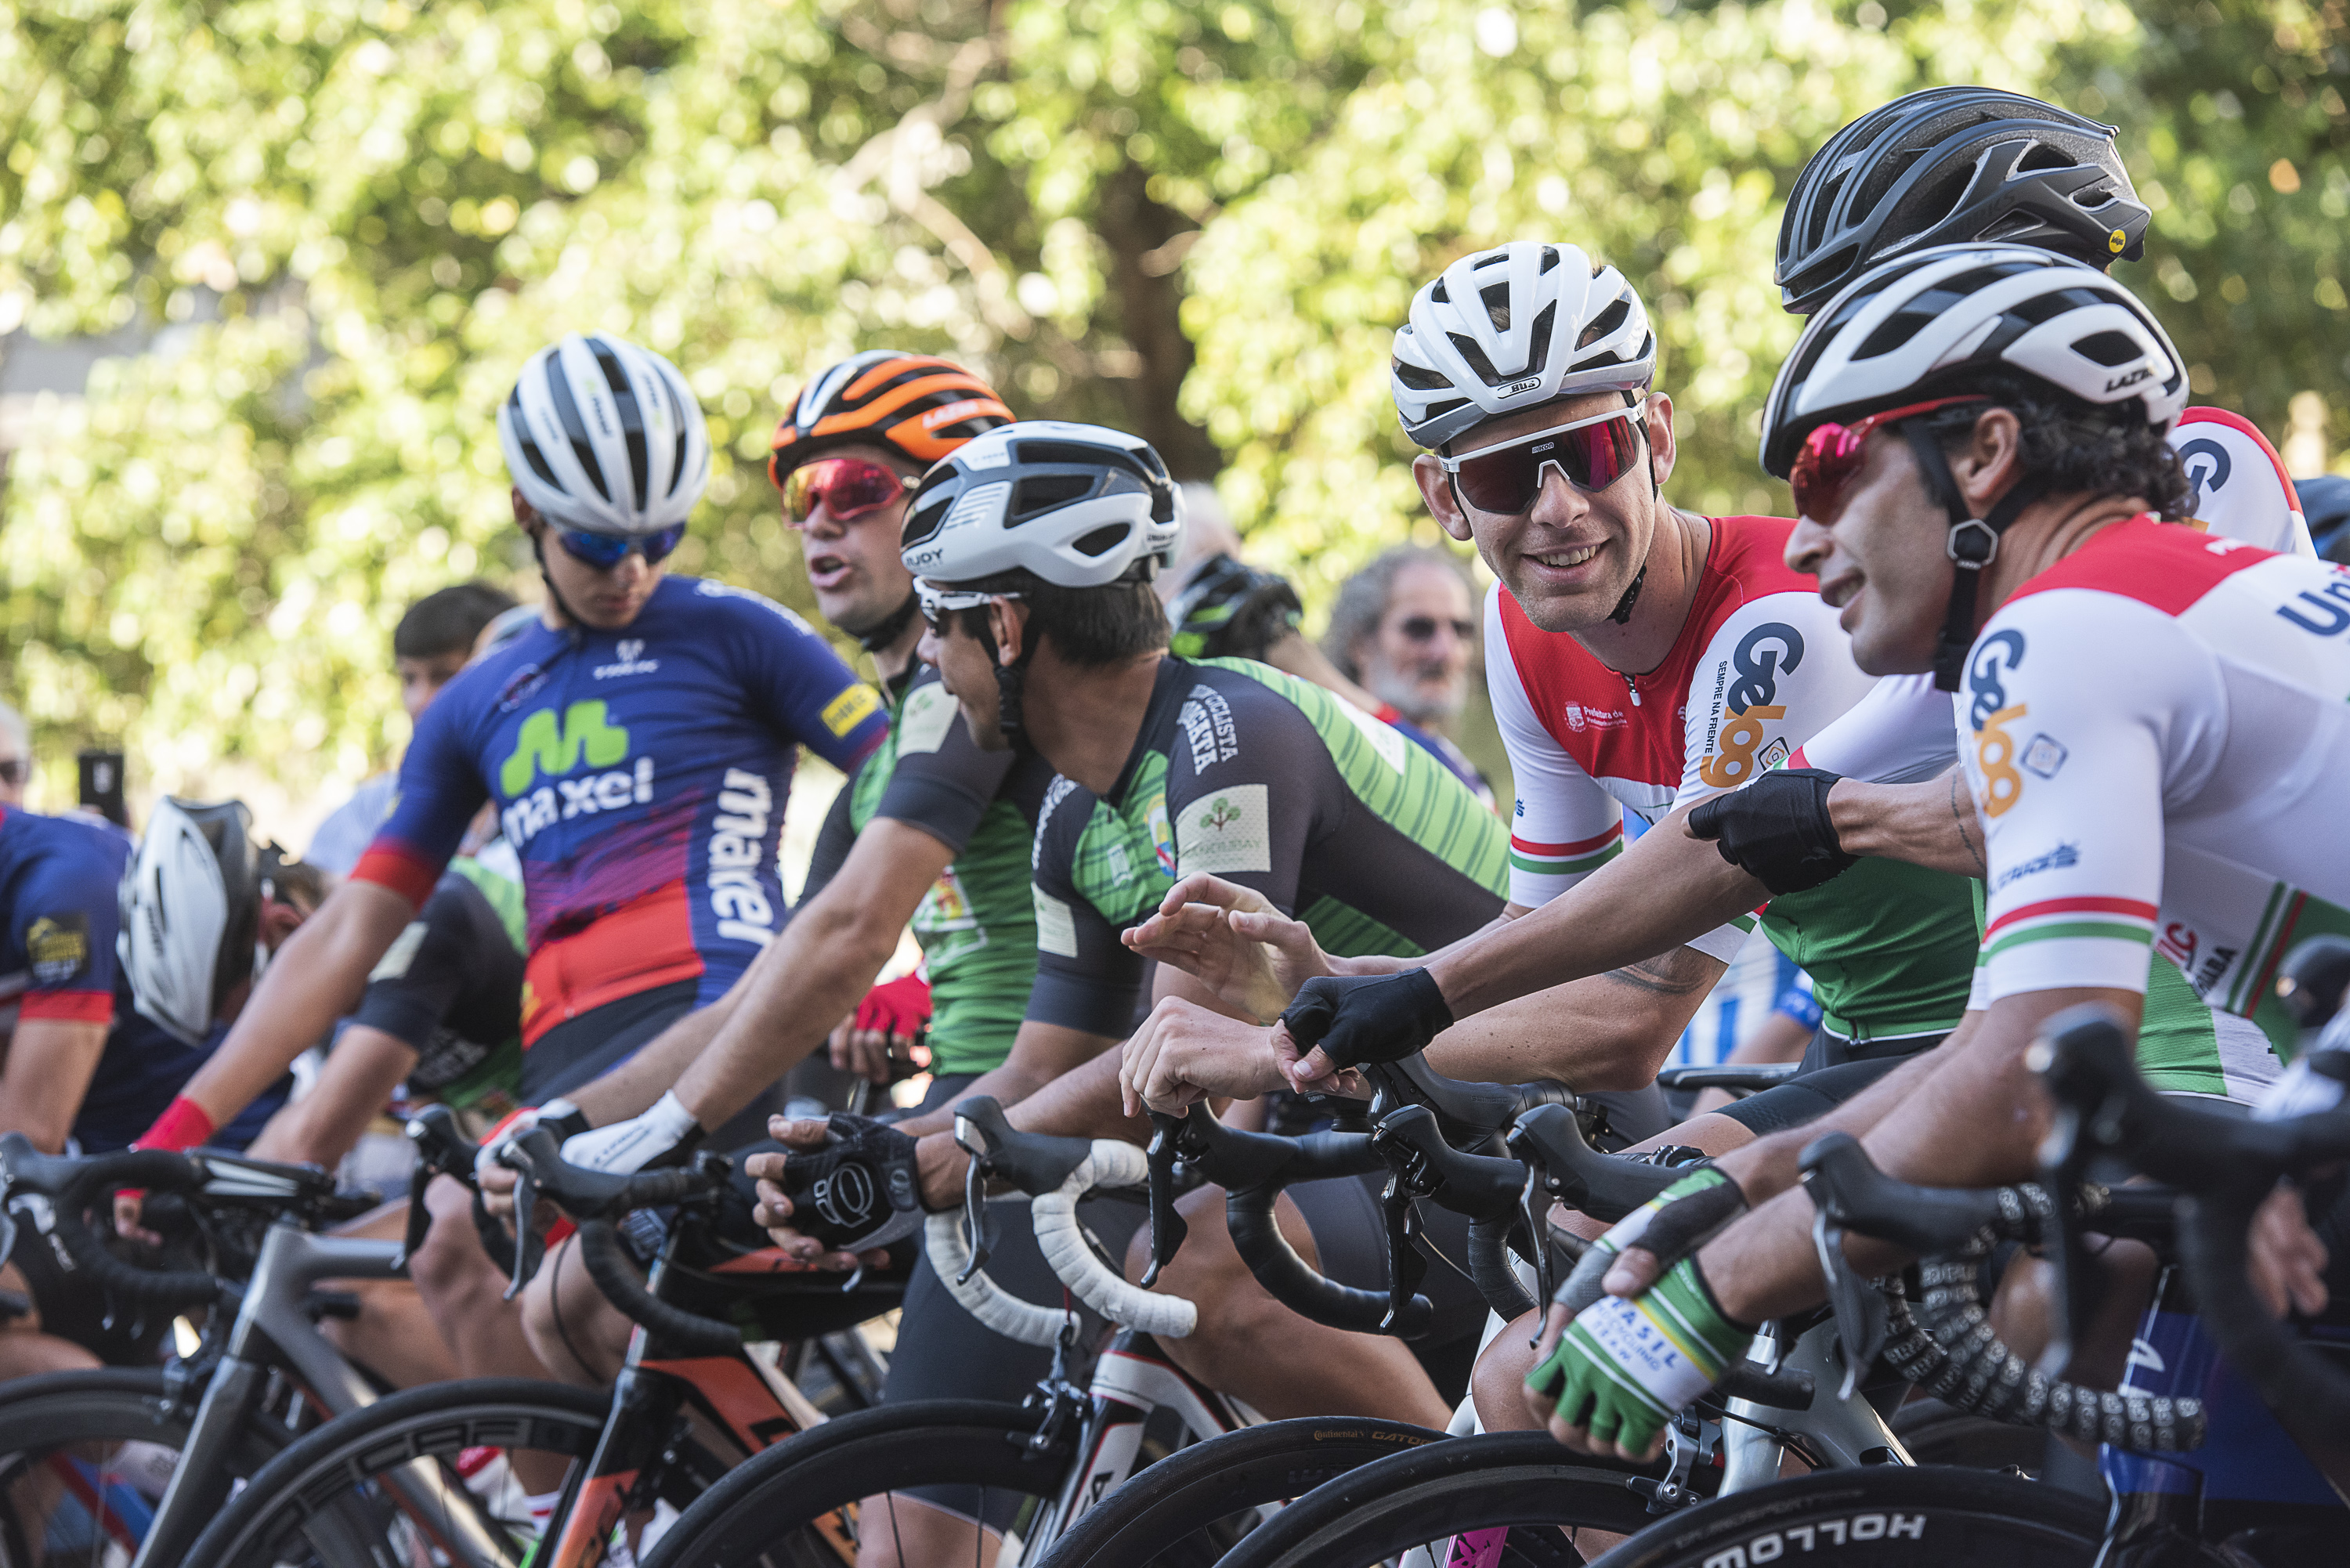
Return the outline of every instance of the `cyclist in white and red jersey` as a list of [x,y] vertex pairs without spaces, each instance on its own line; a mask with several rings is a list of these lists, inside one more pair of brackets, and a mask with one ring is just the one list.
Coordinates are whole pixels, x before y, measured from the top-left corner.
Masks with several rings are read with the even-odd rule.
[[[2350,898],[2350,842],[2338,833],[2338,784],[2350,754],[2350,578],[2315,563],[2159,524],[2188,503],[2187,483],[2163,438],[2185,397],[2185,367],[2142,303],[2092,268],[2024,246],[1947,246],[1883,265],[1829,302],[1783,368],[1764,419],[1764,466],[1792,478],[1803,522],[1791,539],[1789,561],[1817,575],[1864,668],[1884,672],[1956,669],[1963,677],[1960,743],[1987,826],[1989,1009],[1981,1025],[1889,1109],[1865,1096],[1834,1116],[1888,1173],[1922,1185],[1989,1186],[2026,1173],[2044,1113],[2025,1089],[2023,1054],[2043,1022],[2068,1005],[2102,1002],[2136,1027],[2157,931],[2183,935],[2163,950],[2207,997],[2230,993],[2295,932],[2340,922]],[[1742,1349],[1754,1324],[1819,1300],[1808,1199],[1786,1192],[1697,1250],[1671,1249],[1654,1284],[1587,1309],[1529,1382],[1566,1440],[1636,1454]]]

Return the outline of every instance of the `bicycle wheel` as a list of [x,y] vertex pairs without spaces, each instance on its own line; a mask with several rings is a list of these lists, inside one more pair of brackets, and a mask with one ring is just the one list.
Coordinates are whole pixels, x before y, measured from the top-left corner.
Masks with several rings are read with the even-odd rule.
[[[556,1477],[569,1475],[592,1453],[610,1412],[609,1394],[523,1377],[460,1380],[408,1390],[338,1418],[286,1448],[204,1532],[189,1552],[184,1568],[266,1568],[426,1561],[521,1563],[536,1539],[519,1472],[538,1458]],[[716,1460],[695,1445],[684,1444],[680,1465],[665,1478],[667,1500],[681,1510],[720,1470]],[[435,1466],[442,1490],[434,1499],[400,1498],[389,1484],[394,1472],[420,1459]]]
[[1627,1535],[1653,1522],[1644,1497],[1628,1483],[1648,1471],[1575,1453],[1541,1432],[1507,1432],[1449,1439],[1357,1468],[1310,1493],[1243,1539],[1219,1568],[1362,1568],[1404,1561],[1442,1563],[1451,1538],[1468,1532],[1506,1532],[1498,1540],[1487,1534],[1473,1559],[1482,1568],[1563,1568],[1586,1562],[1575,1538],[1585,1529]]
[[1147,1564],[1211,1564],[1260,1521],[1266,1508],[1295,1499],[1361,1465],[1446,1438],[1444,1432],[1411,1424],[1367,1418],[1308,1417],[1271,1423],[1216,1436],[1149,1464],[1087,1511],[1041,1561],[1037,1568],[1143,1568]]
[[1925,1568],[1946,1564],[1953,1568],[2084,1568],[2096,1557],[2107,1511],[2100,1502],[2054,1487],[1991,1472],[1953,1467],[1875,1468],[1819,1472],[1723,1497],[1657,1522],[1603,1560],[1607,1568],[1692,1568],[1799,1560],[1809,1568]]
[[[641,1568],[836,1568],[855,1559],[858,1542],[878,1532],[885,1541],[897,1524],[897,1493],[919,1486],[978,1487],[985,1513],[1014,1503],[1014,1535],[1058,1491],[1075,1455],[1069,1434],[1035,1446],[1042,1414],[1004,1403],[939,1400],[881,1407],[829,1421],[762,1452],[719,1480],[640,1559]],[[858,1503],[875,1495],[888,1499],[886,1509],[859,1511]]]
[[[36,1562],[120,1568],[134,1557],[187,1438],[195,1404],[174,1405],[167,1397],[162,1369],[108,1368],[42,1375],[13,1381],[0,1396],[0,1565],[16,1568]],[[292,1438],[283,1428],[264,1420],[237,1434],[226,1455],[231,1480],[257,1473]]]

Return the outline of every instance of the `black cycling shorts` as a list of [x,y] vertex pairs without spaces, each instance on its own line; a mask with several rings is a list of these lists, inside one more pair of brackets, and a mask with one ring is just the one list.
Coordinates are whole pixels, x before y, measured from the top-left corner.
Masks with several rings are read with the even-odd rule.
[[1814,1121],[1855,1096],[1903,1063],[1939,1044],[1944,1036],[1931,1035],[1856,1044],[1822,1031],[1813,1041],[1794,1077],[1721,1108],[1718,1113],[1748,1127],[1758,1137]]
[[[694,1011],[699,981],[682,981],[611,1002],[557,1024],[523,1051],[518,1094],[525,1105],[538,1106],[598,1079],[629,1058],[681,1018]],[[768,1116],[784,1108],[781,1080],[709,1137],[712,1147],[734,1147],[766,1137]]]

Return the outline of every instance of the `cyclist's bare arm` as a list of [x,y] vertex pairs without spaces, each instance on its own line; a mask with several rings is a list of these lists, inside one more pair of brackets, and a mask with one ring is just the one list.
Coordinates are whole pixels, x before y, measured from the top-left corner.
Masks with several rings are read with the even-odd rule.
[[1896,859],[1932,869],[1976,877],[1985,877],[1984,834],[1962,770],[1955,766],[1940,777],[1914,784],[1871,784],[1846,777],[1832,786],[1826,802],[1840,846],[1849,854]]
[[705,1129],[719,1127],[818,1046],[854,1008],[895,950],[922,898],[951,862],[954,851],[926,830],[893,819],[876,817],[861,831],[837,873],[816,899],[800,909],[722,1001],[671,1027],[616,1072],[568,1097],[598,1127],[639,1114],[671,1088]]
[[[1107,1052],[1118,1042],[1107,1037],[1033,1020],[1023,1023],[1004,1064],[975,1079],[957,1099],[981,1095],[990,1096],[1008,1106],[1024,1101],[1064,1076]],[[944,1106],[900,1123],[900,1130],[916,1137],[952,1130],[952,1107]]]
[[44,1153],[61,1153],[103,1050],[109,1027],[106,1023],[52,1017],[19,1018],[0,1061],[0,1128],[21,1131]]
[[247,1152],[255,1158],[291,1162],[311,1161],[334,1169],[418,1062],[418,1054],[400,1038],[369,1025],[354,1023],[343,1030],[311,1090],[271,1116]]
[[[1963,1047],[1942,1052],[1930,1093],[1911,1093],[1886,1113],[1862,1140],[1872,1160],[1890,1177],[1920,1185],[1981,1187],[2029,1179],[2034,1149],[2048,1126],[2045,1103],[2024,1059],[2042,1022],[2065,1008],[2091,1002],[2119,1009],[2134,1035],[2144,998],[2133,991],[2081,988],[2018,993],[1997,1001]],[[1798,1189],[1781,1193],[1737,1222],[1701,1251],[1702,1268],[1728,1315],[1751,1324],[1818,1303],[1825,1292],[1809,1235],[1814,1210],[1807,1195]],[[1846,1243],[1857,1268],[1868,1275],[1898,1268],[1901,1255],[1885,1244],[1856,1239]]]
[[375,965],[418,912],[406,897],[375,882],[351,881],[338,888],[276,954],[223,1043],[182,1088],[180,1095],[198,1106],[216,1127],[224,1126],[282,1076],[302,1051],[324,1038],[336,1021],[355,1006]]
[[1677,811],[1652,827],[1609,864],[1549,902],[1426,961],[1457,1018],[1574,980],[1627,968],[1671,951],[1767,902],[1770,892],[1757,880],[1722,859],[1712,843],[1690,836],[1684,826],[1685,811]]
[[1712,987],[1728,968],[1724,961],[1686,947],[1540,992],[1461,1019],[1429,1044],[1426,1060],[1439,1072],[1463,1080],[1512,1084],[1550,1079],[1586,1092],[1639,1089],[1650,1083]]

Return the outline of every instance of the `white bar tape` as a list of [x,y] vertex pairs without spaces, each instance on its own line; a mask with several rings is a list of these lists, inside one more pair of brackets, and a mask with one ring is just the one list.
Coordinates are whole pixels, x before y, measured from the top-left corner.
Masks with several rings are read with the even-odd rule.
[[959,1303],[985,1327],[1015,1342],[1040,1346],[1054,1345],[1064,1322],[1064,1313],[1020,1300],[997,1287],[983,1269],[961,1284],[957,1279],[970,1264],[972,1253],[964,1237],[961,1210],[930,1213],[925,1221],[925,1250],[934,1271]]
[[1197,1324],[1197,1306],[1184,1298],[1142,1290],[1103,1264],[1086,1241],[1075,1210],[1079,1197],[1095,1189],[1139,1186],[1148,1179],[1148,1155],[1142,1147],[1118,1140],[1097,1139],[1089,1158],[1080,1164],[1058,1190],[1034,1199],[1032,1220],[1043,1257],[1076,1296],[1107,1320],[1159,1337],[1187,1337]]

